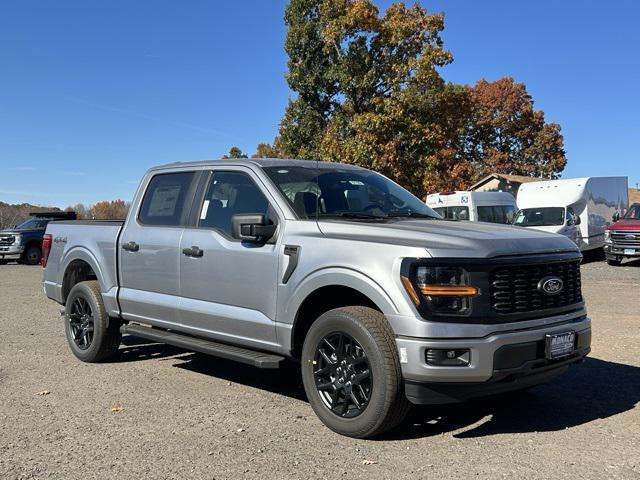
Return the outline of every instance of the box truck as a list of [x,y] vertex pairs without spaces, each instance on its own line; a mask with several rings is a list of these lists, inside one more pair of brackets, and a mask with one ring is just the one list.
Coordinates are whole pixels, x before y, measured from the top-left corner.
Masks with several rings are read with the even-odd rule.
[[628,177],[586,177],[581,178],[543,181],[523,184],[518,190],[517,199],[518,211],[513,222],[516,226],[531,228],[564,235],[573,240],[583,252],[603,247],[606,227],[611,223],[615,214],[624,212],[628,207]]

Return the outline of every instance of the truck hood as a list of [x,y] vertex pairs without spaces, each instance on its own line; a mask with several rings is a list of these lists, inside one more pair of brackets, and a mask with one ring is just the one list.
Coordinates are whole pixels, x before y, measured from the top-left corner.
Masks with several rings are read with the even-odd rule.
[[434,257],[450,257],[487,258],[499,256],[559,252],[579,252],[576,244],[564,236],[526,228],[478,222],[458,222],[438,220],[410,219],[395,219],[384,223],[368,223],[362,222],[323,220],[318,222],[319,229],[325,236],[356,241],[384,243],[424,248]]
[[634,219],[623,219],[607,227],[608,230],[640,230],[640,220]]

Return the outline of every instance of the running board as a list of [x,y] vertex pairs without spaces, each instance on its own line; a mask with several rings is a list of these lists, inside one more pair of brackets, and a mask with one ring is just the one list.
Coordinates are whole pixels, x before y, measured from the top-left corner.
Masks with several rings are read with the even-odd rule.
[[274,354],[260,352],[240,347],[228,345],[186,335],[159,329],[154,329],[134,324],[122,325],[121,330],[123,334],[128,334],[156,342],[168,344],[174,346],[231,360],[261,368],[268,368],[270,369],[279,368],[281,362],[285,357]]

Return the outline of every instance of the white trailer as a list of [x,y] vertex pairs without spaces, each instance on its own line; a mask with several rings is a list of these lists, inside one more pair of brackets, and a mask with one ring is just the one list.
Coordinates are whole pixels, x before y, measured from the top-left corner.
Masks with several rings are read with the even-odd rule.
[[427,196],[426,204],[446,219],[453,220],[465,220],[507,224],[511,223],[517,210],[516,201],[513,195],[507,192],[488,192],[454,191],[431,194]]
[[628,177],[585,177],[583,178],[543,181],[522,184],[518,190],[517,203],[519,210],[513,223],[515,225],[561,234],[570,238],[584,251],[603,247],[605,229],[612,221],[614,213],[623,213],[628,207]]

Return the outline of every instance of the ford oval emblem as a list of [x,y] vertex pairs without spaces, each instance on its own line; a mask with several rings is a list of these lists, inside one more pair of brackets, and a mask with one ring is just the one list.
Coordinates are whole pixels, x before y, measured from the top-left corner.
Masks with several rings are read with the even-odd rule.
[[636,235],[632,234],[626,234],[624,238],[627,240],[632,240],[636,239]]
[[547,295],[555,295],[562,292],[564,286],[563,281],[561,278],[554,276],[549,276],[541,279],[538,285],[538,290],[539,290]]

